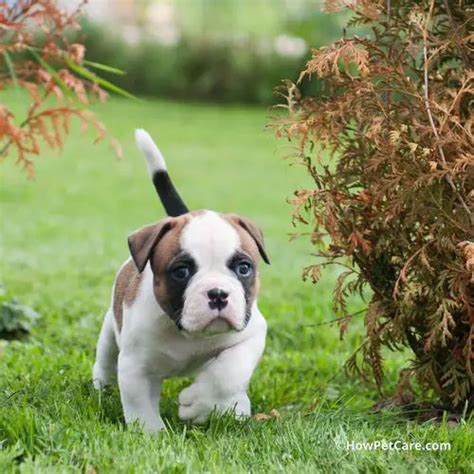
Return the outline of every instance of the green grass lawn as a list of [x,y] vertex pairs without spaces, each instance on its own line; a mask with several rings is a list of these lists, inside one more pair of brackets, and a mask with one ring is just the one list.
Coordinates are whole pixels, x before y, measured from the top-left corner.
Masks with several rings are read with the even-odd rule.
[[[7,161],[1,165],[1,281],[12,294],[41,313],[40,321],[27,341],[0,344],[0,472],[262,472],[472,472],[473,427],[467,420],[453,427],[435,422],[419,424],[392,414],[373,414],[369,409],[379,398],[373,388],[342,374],[342,363],[362,341],[362,320],[356,321],[343,343],[339,341],[337,327],[318,324],[333,319],[331,287],[336,273],[329,274],[317,287],[301,281],[301,269],[311,261],[311,248],[304,238],[289,243],[291,207],[284,201],[297,186],[307,185],[302,168],[283,162],[284,147],[265,131],[266,113],[263,109],[178,104],[160,101],[133,102],[114,99],[98,110],[100,116],[124,146],[125,158],[118,162],[107,144],[91,145],[92,138],[73,133],[61,155],[45,150],[37,162],[37,179],[29,182],[20,170]],[[282,419],[238,422],[225,417],[212,419],[206,426],[196,427],[180,422],[177,416],[177,394],[190,380],[172,379],[165,384],[161,409],[170,430],[154,438],[126,429],[123,422],[118,391],[115,387],[98,394],[91,387],[91,372],[96,341],[116,270],[127,256],[126,235],[140,226],[164,216],[133,140],[133,129],[142,126],[152,133],[166,157],[170,171],[189,207],[238,212],[259,222],[263,228],[272,265],[263,269],[260,306],[270,325],[266,350],[250,386],[254,413],[278,410]],[[451,449],[445,452],[364,450],[356,451],[340,448],[346,442],[368,442],[378,440],[410,442],[451,442]],[[405,356],[387,352],[387,388],[393,387]],[[352,301],[354,311],[365,307],[363,301]]]

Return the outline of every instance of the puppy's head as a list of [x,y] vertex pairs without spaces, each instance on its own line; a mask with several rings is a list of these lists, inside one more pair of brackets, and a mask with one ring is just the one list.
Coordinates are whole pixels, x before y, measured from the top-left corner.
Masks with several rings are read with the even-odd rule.
[[245,328],[250,318],[252,305],[256,298],[259,287],[258,265],[260,257],[269,264],[264,246],[262,233],[258,227],[250,221],[237,215],[220,214],[210,211],[200,211],[173,218],[167,218],[156,224],[143,227],[131,235],[128,240],[131,254],[137,268],[141,273],[149,261],[154,277],[154,293],[159,304],[180,329],[188,333],[214,334],[233,330],[240,331]]

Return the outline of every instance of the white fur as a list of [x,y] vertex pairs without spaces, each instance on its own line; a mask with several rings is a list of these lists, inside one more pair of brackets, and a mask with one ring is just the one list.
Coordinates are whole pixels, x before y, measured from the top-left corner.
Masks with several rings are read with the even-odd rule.
[[[246,392],[253,372],[264,349],[266,333],[266,323],[255,302],[247,326],[243,327],[242,289],[226,266],[227,259],[235,250],[239,243],[237,232],[225,221],[215,213],[207,212],[193,218],[183,231],[180,244],[198,261],[200,268],[187,290],[185,307],[182,322],[188,331],[180,332],[156,301],[153,290],[153,274],[149,264],[145,268],[142,281],[135,301],[129,306],[123,305],[123,328],[118,334],[112,308],[107,312],[98,342],[96,362],[92,373],[96,389],[111,381],[115,374],[118,350],[118,380],[124,413],[127,424],[136,421],[147,431],[155,432],[165,428],[159,410],[159,404],[162,380],[169,377],[189,374],[199,368],[199,373],[193,383],[179,394],[179,415],[181,419],[201,423],[207,419],[213,410],[221,413],[230,411],[237,417],[251,415],[250,401]],[[229,309],[225,317],[218,316],[217,311],[206,310],[201,296],[212,284],[229,291]],[[228,329],[217,334],[207,334],[205,326],[210,323],[219,330]],[[230,326],[238,330],[229,332]]]
[[[231,225],[217,214],[211,211],[207,211],[192,220],[183,231],[180,243],[183,250],[190,254],[198,264],[198,271],[189,283],[185,293],[185,302],[181,322],[184,330],[192,332],[204,330],[209,326],[209,330],[215,332],[226,329],[226,324],[210,324],[217,316],[236,330],[242,330],[245,324],[245,296],[242,286],[236,278],[234,273],[226,266],[228,262],[240,245],[240,240],[237,232]],[[216,287],[228,293],[227,306],[219,312],[209,308],[208,290]]]
[[163,171],[167,169],[165,160],[162,154],[148,132],[143,129],[136,129],[135,134],[136,144],[143,154],[145,156],[148,170],[151,177],[157,171],[163,170]]

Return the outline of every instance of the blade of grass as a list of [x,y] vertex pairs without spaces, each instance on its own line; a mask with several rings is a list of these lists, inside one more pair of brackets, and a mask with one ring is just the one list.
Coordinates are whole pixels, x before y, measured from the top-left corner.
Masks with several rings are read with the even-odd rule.
[[96,82],[100,86],[105,89],[131,99],[139,100],[137,97],[121,88],[102,78],[93,73],[79,65],[73,62],[66,58],[66,62],[69,68],[84,78]]
[[126,72],[120,69],[100,63],[99,63],[92,61],[87,60],[83,60],[84,64],[93,68],[96,69],[118,75],[124,75],[127,73]]

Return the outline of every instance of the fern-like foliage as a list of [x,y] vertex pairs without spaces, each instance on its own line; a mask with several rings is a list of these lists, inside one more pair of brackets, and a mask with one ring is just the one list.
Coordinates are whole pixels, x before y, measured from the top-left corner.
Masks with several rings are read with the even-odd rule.
[[0,91],[10,94],[22,90],[29,98],[22,101],[25,106],[21,116],[5,103],[0,103],[0,160],[13,155],[17,164],[23,167],[30,177],[34,172],[34,157],[40,155],[41,147],[45,142],[50,148],[60,149],[74,119],[80,120],[82,130],[93,128],[96,133],[95,142],[107,137],[117,154],[121,155],[121,148],[116,140],[108,136],[104,126],[87,107],[94,96],[103,102],[107,96],[105,89],[125,95],[130,95],[92,72],[89,68],[118,72],[104,65],[85,61],[85,48],[82,44],[69,42],[71,33],[80,29],[78,18],[82,7],[86,0],[80,1],[78,7],[69,12],[61,7],[53,0],[20,0],[12,2],[0,2]]
[[414,354],[413,365],[403,373],[403,386],[407,385],[408,375],[416,376],[421,387],[434,390],[442,400],[457,409],[474,403],[474,205],[474,150],[472,110],[474,91],[472,32],[474,28],[474,9],[468,1],[427,0],[353,1],[326,1],[326,9],[350,8],[355,12],[351,23],[371,26],[372,34],[367,37],[345,37],[330,46],[314,50],[300,79],[316,76],[324,81],[322,97],[301,97],[297,84],[287,83],[278,91],[286,97],[287,114],[274,116],[270,124],[279,136],[286,138],[295,145],[294,152],[314,181],[313,189],[297,190],[293,198],[294,220],[312,227],[311,242],[319,247],[321,260],[309,265],[303,275],[317,281],[321,267],[337,262],[353,267],[339,277],[334,296],[336,309],[343,313],[341,332],[345,332],[351,317],[346,308],[347,296],[369,286],[373,294],[365,319],[366,341],[348,363],[348,367],[362,374],[371,371],[377,385],[382,391],[383,381],[382,347],[410,347]]

